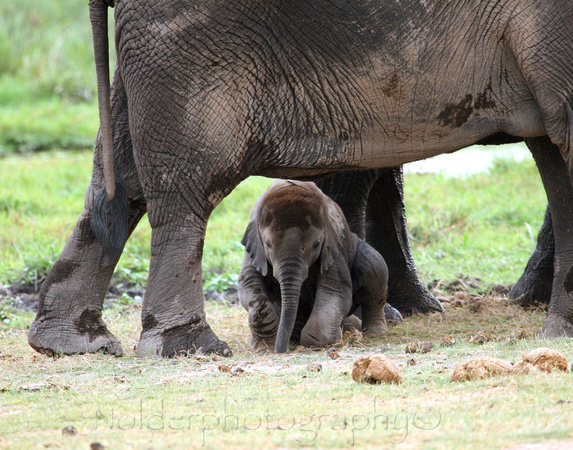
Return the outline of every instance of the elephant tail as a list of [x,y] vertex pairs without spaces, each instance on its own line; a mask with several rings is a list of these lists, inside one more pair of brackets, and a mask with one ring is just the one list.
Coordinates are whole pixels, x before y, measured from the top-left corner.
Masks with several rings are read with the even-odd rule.
[[108,32],[107,9],[114,6],[114,0],[89,0],[89,7],[92,30],[97,83],[99,116],[100,120],[100,136],[103,173],[105,186],[96,196],[92,213],[92,228],[96,237],[105,250],[107,258],[113,258],[120,253],[127,238],[127,207],[128,201],[125,186],[120,178],[115,175],[114,167],[113,138],[111,118],[109,67]]
[[113,199],[109,201],[104,188],[97,194],[94,201],[92,212],[91,227],[97,240],[103,247],[105,254],[105,265],[110,264],[112,260],[120,254],[127,239],[128,231],[128,199],[127,190],[123,181],[120,177],[115,180],[115,187],[116,191]]

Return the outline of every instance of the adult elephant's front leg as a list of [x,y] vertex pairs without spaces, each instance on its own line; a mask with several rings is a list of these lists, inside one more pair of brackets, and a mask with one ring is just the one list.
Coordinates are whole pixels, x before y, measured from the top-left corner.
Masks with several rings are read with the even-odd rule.
[[553,287],[547,316],[543,328],[546,335],[550,337],[555,337],[564,335],[573,337],[573,241],[571,237],[573,230],[573,185],[566,166],[558,147],[552,143],[547,137],[527,139],[526,142],[532,153],[538,168],[548,197],[555,240],[555,250]]
[[197,223],[197,220],[189,220],[188,224],[182,224],[177,221],[156,226],[152,232],[152,255],[150,263],[150,272],[142,309],[142,331],[137,353],[138,357],[155,356],[170,357],[198,352],[207,353],[216,353],[226,356],[231,354],[227,344],[217,338],[206,321],[203,300],[201,268],[201,257],[204,235],[204,226]]

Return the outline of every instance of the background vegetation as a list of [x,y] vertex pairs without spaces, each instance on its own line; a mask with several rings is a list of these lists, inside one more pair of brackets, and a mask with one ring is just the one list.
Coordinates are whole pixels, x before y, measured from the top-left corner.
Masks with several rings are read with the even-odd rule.
[[0,154],[15,151],[21,152],[54,148],[91,148],[98,125],[95,103],[96,85],[87,2],[76,0],[63,1],[49,0],[39,2],[32,0],[23,0],[19,2],[0,2]]
[[[208,320],[218,335],[230,344],[235,356],[225,361],[201,356],[168,360],[136,360],[134,351],[140,331],[140,299],[123,297],[107,303],[103,319],[122,342],[126,354],[121,360],[103,355],[81,355],[52,359],[32,352],[25,337],[34,312],[19,308],[21,299],[2,293],[2,285],[41,282],[68,238],[80,213],[91,170],[91,149],[98,123],[88,10],[85,0],[0,2],[0,278],[0,448],[46,447],[85,448],[96,441],[110,447],[135,448],[167,447],[260,448],[296,446],[333,447],[388,447],[397,444],[413,448],[490,447],[573,439],[573,393],[570,372],[540,377],[513,376],[463,383],[449,381],[454,365],[478,354],[517,360],[526,349],[548,345],[573,358],[573,348],[569,338],[545,342],[537,335],[545,314],[542,309],[522,310],[503,298],[484,295],[494,284],[508,285],[517,279],[535,245],[535,236],[543,218],[546,200],[533,163],[499,160],[489,172],[461,179],[432,174],[406,176],[406,202],[412,246],[422,280],[427,284],[438,278],[450,282],[463,274],[473,277],[467,288],[475,293],[444,291],[446,315],[416,316],[393,328],[383,338],[367,340],[359,335],[347,336],[335,361],[322,352],[294,349],[289,355],[258,357],[249,352],[245,311],[222,301],[206,301]],[[243,252],[239,241],[254,202],[271,180],[253,177],[238,187],[214,212],[209,223],[204,258],[205,288],[221,291],[234,283]],[[354,383],[348,374],[356,355],[384,351],[404,370],[404,383],[398,386],[368,386]],[[149,262],[150,230],[145,218],[130,240],[116,271],[116,282],[145,287]],[[429,340],[436,345],[430,353],[413,355],[403,352],[407,341]],[[438,344],[442,335],[451,333],[458,342],[450,348]],[[481,347],[470,340],[478,331],[490,337]]]
[[[91,149],[98,125],[95,81],[88,10],[84,1],[24,0],[17,3],[3,2],[0,6],[0,156],[46,149]],[[406,200],[411,238],[419,269],[424,279],[449,278],[462,273],[485,279],[487,284],[508,284],[516,279],[534,245],[534,238],[543,216],[545,200],[536,171],[531,162],[520,165],[499,161],[491,175],[486,174],[466,179],[449,179],[435,175],[411,175],[406,178]],[[83,195],[89,182],[91,157],[88,152],[6,158],[2,163],[2,185],[0,208],[2,224],[0,282],[12,282],[22,274],[26,279],[42,277],[55,259],[66,240],[81,209]],[[249,180],[218,208],[210,222],[205,258],[206,281],[210,287],[223,288],[235,279],[242,251],[238,242],[254,200],[267,184],[268,180]],[[148,254],[149,230],[142,226],[131,241],[117,271],[140,284],[145,283]],[[509,196],[501,200],[500,191]]]

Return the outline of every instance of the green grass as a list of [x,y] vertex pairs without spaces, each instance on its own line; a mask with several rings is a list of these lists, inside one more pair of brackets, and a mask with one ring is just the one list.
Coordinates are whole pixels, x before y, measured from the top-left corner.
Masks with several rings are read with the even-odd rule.
[[[452,178],[431,174],[410,174],[406,176],[405,193],[408,221],[414,255],[422,279],[426,284],[435,279],[451,280],[463,274],[482,279],[482,291],[495,284],[510,284],[516,281],[535,246],[534,237],[542,222],[546,201],[536,169],[531,160],[492,170],[492,174],[482,174],[464,178]],[[39,154],[4,157],[0,161],[0,243],[0,282],[6,283],[23,276],[29,279],[46,273],[70,235],[83,206],[83,198],[89,182],[91,170],[91,152],[48,152]],[[243,255],[240,241],[255,201],[271,181],[263,178],[251,178],[240,185],[213,213],[208,226],[203,265],[205,274],[204,279],[210,287],[221,289],[235,281]],[[117,271],[120,278],[145,286],[149,261],[150,228],[144,218],[128,243]]]
[[[10,156],[0,159],[0,213],[0,282],[6,284],[22,278],[31,282],[36,276],[43,277],[56,259],[71,233],[83,206],[83,200],[91,177],[91,153],[69,151]],[[267,179],[254,177],[240,185],[213,213],[208,226],[204,257],[205,281],[220,290],[235,282],[242,257],[241,237],[256,199],[271,182]],[[145,217],[128,242],[117,270],[117,278],[145,286],[150,256],[150,228]]]
[[440,279],[450,279],[456,274],[464,274],[483,279],[488,284],[500,284],[507,285],[515,282],[522,271],[529,256],[535,247],[537,233],[542,223],[547,201],[537,170],[532,161],[519,162],[498,160],[490,172],[462,178],[448,178],[442,175],[407,175],[405,183],[405,200],[412,248],[421,277],[425,280]]
[[92,146],[98,124],[95,98],[96,88],[90,25],[87,2],[78,0],[44,0],[40,2],[30,0],[18,2],[1,2],[0,7],[0,155],[16,151],[41,150],[51,148],[87,148]]

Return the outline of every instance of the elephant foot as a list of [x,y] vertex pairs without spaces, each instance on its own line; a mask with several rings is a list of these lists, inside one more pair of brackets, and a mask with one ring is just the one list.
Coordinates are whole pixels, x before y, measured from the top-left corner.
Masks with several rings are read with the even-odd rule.
[[389,287],[388,302],[404,316],[408,316],[419,313],[427,313],[436,312],[443,313],[444,310],[439,300],[429,292],[427,288],[418,282],[407,283],[396,283]]
[[548,314],[543,326],[543,335],[548,338],[569,337],[573,337],[573,324],[565,319],[564,317],[554,314]]
[[384,307],[384,311],[386,320],[387,323],[398,324],[403,322],[403,318],[401,314],[397,309],[390,305],[391,304],[386,303]]
[[345,317],[342,323],[342,330],[345,331],[352,331],[353,329],[360,330],[362,329],[362,320],[354,314],[351,315],[346,317]]
[[308,348],[321,348],[335,343],[342,340],[342,336],[343,336],[341,327],[337,327],[335,331],[331,333],[325,333],[324,330],[313,330],[305,328],[301,333],[300,344]]
[[49,319],[44,316],[37,317],[31,325],[28,335],[28,341],[31,347],[40,353],[53,357],[65,355],[92,353],[102,353],[114,355],[119,357],[123,355],[123,349],[117,337],[108,330],[101,317],[101,311],[87,309],[74,322],[68,322],[58,319]]
[[[387,331],[387,327],[383,320],[375,323],[371,323],[368,327],[363,329],[363,321],[356,316],[352,315],[345,318],[342,325],[343,331],[351,331],[354,329],[361,331],[362,329],[366,335],[371,336],[379,336],[385,334]],[[400,323],[403,319],[399,312],[390,306],[391,310],[393,310],[392,317],[398,317],[400,318],[399,322],[397,321],[394,323]],[[386,321],[388,321],[388,314],[386,314]],[[385,308],[385,312],[389,309]]]
[[190,354],[200,353],[205,354],[216,354],[227,357],[232,356],[232,353],[228,345],[217,337],[203,317],[188,323],[161,330],[160,328],[156,327],[146,329],[146,321],[149,326],[149,316],[144,322],[144,329],[142,332],[138,346],[137,355],[139,358],[148,357],[167,357],[186,356]]
[[274,342],[271,346],[268,342],[251,336],[250,343],[250,347],[253,353],[260,355],[264,355],[268,353],[272,353],[274,350]]
[[382,321],[377,321],[375,322],[370,323],[364,327],[364,334],[368,336],[373,337],[380,336],[386,334],[387,330],[386,322]]
[[550,303],[553,281],[553,270],[528,271],[526,270],[509,292],[509,298],[516,301],[521,306],[528,306],[537,302],[546,304]]

